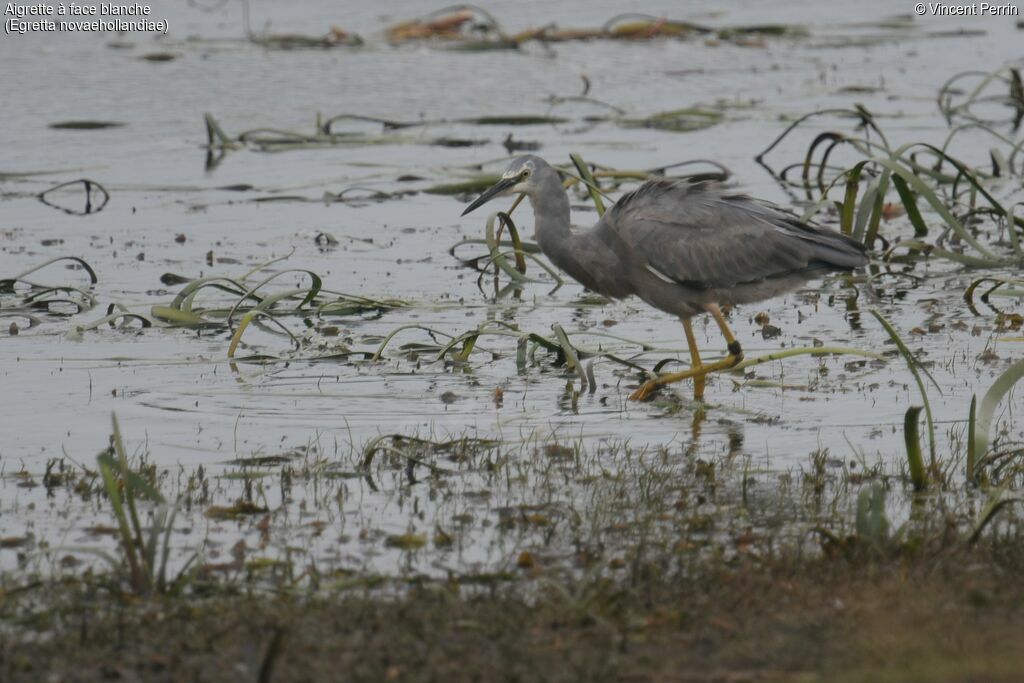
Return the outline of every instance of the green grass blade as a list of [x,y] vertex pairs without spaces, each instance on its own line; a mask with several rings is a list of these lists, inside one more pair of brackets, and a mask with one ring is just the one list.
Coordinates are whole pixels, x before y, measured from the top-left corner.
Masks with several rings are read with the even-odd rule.
[[417,324],[406,324],[398,327],[393,330],[384,338],[376,351],[370,359],[375,362],[380,360],[385,349],[399,332],[410,329],[418,329],[423,330],[431,334],[439,334],[450,339],[454,339],[453,335],[439,331],[429,327]]
[[927,418],[930,453],[932,465],[936,463],[936,444],[934,424],[930,402],[928,398],[924,383],[919,370],[924,372],[941,394],[941,390],[938,384],[928,371],[920,363],[906,345],[891,324],[876,310],[870,311],[887,332],[896,344],[899,351],[905,360],[918,386],[924,405]]
[[912,406],[905,412],[904,433],[906,446],[908,467],[915,491],[923,491],[927,486],[927,477],[921,452],[918,425],[922,406]]
[[580,155],[576,153],[571,153],[570,157],[581,178],[587,186],[588,192],[594,202],[598,215],[602,217],[605,211],[605,207],[595,180],[589,168]]
[[841,212],[840,225],[840,229],[842,233],[849,236],[853,234],[853,224],[855,212],[857,195],[859,190],[860,178],[865,162],[861,162],[854,166],[847,174],[847,182]]
[[243,316],[234,332],[230,341],[227,354],[228,358],[233,358],[238,345],[245,330],[251,322],[257,313],[256,311],[249,311]]
[[211,324],[210,322],[198,315],[190,311],[185,311],[166,306],[153,306],[150,313],[153,317],[173,325],[190,326]]
[[[118,469],[122,479],[122,490],[125,506],[134,536],[133,540],[134,546],[140,553],[145,546],[145,541],[135,503],[135,488],[142,479],[131,473],[116,414],[112,414],[113,441]],[[145,586],[148,590],[151,575],[151,569],[145,562],[145,558],[139,554],[138,563]]]
[[893,184],[897,191],[907,213],[907,215],[915,231],[915,237],[923,237],[927,235],[928,229],[917,205],[916,200],[904,179],[898,175],[893,175],[892,180]]
[[967,443],[966,478],[969,483],[977,483],[975,470],[977,459],[975,435],[976,435],[977,403],[977,397],[975,393],[972,397],[969,413]]
[[889,171],[883,171],[879,178],[876,186],[870,213],[867,223],[867,228],[864,237],[864,244],[871,248],[877,236],[884,207],[885,196],[889,186],[892,175]]
[[54,263],[62,261],[71,261],[76,263],[82,267],[88,273],[91,285],[98,283],[98,277],[93,269],[85,260],[78,257],[68,256],[54,258],[33,267],[5,281],[17,281],[22,280],[25,276],[38,271]]
[[584,386],[587,384],[587,377],[576,350],[569,341],[568,337],[560,324],[554,323],[552,327],[566,361],[566,364],[569,370],[576,373],[581,379]]
[[988,450],[990,433],[996,409],[1005,395],[1009,393],[1016,383],[1024,377],[1024,360],[1019,360],[997,378],[985,394],[978,408],[972,443],[976,465],[985,456]]
[[145,584],[125,510],[122,503],[120,487],[114,473],[117,468],[117,464],[108,454],[104,453],[97,457],[99,470],[104,483],[104,487],[111,504],[118,527],[122,548],[129,565],[132,589],[141,593]]
[[[499,212],[490,215],[487,220],[485,228],[485,237],[486,243],[490,251],[492,262],[502,271],[515,281],[520,282],[529,282],[536,281],[524,274],[525,270],[525,261],[522,273],[514,264],[510,263],[503,252],[501,252],[497,235],[497,230],[495,224],[502,214]],[[517,250],[517,259],[522,252]]]
[[973,545],[978,540],[986,527],[1002,509],[1014,503],[1022,502],[1021,497],[1007,497],[1005,489],[998,489],[989,499],[979,516],[979,520],[968,542]]

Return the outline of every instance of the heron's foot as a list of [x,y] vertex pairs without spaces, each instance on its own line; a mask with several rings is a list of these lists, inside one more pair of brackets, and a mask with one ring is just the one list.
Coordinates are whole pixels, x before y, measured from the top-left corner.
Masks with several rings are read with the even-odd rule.
[[728,355],[717,362],[692,368],[686,371],[661,375],[646,382],[629,396],[629,400],[638,401],[645,401],[655,394],[662,386],[692,378],[694,379],[694,388],[695,400],[703,400],[703,394],[706,381],[706,375],[710,373],[729,369],[739,364],[743,359],[743,354],[741,346],[738,341],[734,341],[729,344]]
[[660,389],[661,385],[655,380],[648,380],[629,396],[629,400],[634,401],[644,401],[649,400],[650,397]]
[[[646,382],[629,396],[629,400],[636,401],[644,401],[648,400],[654,396],[666,382],[659,381],[661,377]],[[704,398],[704,392],[706,385],[706,373],[694,375],[694,393],[693,400],[696,402],[703,402]]]

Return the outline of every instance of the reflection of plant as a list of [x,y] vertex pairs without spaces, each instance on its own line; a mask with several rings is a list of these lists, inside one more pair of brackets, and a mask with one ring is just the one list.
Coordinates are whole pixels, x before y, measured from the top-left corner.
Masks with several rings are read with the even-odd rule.
[[[166,577],[167,563],[170,555],[169,542],[177,509],[177,505],[168,505],[163,497],[150,482],[130,467],[116,416],[112,416],[112,447],[97,457],[99,469],[118,524],[121,550],[129,567],[129,585],[135,594],[173,591],[180,587],[184,571],[169,586]],[[148,534],[144,532],[139,520],[136,500],[146,499],[156,504]],[[109,556],[108,561],[117,568],[122,564]],[[191,563],[191,558],[185,568]]]

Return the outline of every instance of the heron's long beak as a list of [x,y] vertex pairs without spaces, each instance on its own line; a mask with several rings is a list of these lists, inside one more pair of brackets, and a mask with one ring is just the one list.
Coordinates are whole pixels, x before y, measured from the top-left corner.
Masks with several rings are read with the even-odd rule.
[[497,196],[501,195],[512,187],[519,181],[516,177],[504,178],[487,190],[478,198],[468,206],[466,208],[461,215],[464,216],[468,214]]

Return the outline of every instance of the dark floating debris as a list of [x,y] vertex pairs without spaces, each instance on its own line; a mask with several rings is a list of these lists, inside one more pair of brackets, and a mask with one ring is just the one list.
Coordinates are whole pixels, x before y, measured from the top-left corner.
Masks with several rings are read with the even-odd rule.
[[314,238],[314,243],[323,251],[329,250],[335,248],[340,242],[331,234],[327,232],[319,232]]
[[167,62],[176,60],[179,56],[178,54],[163,52],[158,52],[156,53],[148,53],[140,56],[139,58],[145,61],[157,63]]
[[190,278],[172,273],[164,273],[160,278],[161,283],[169,286],[186,284],[192,281],[192,278]]
[[125,126],[125,123],[114,121],[88,120],[70,120],[66,121],[62,121],[49,124],[48,128],[59,130],[100,130]]
[[502,144],[510,155],[515,152],[530,151],[537,151],[542,147],[541,143],[533,141],[514,140],[512,133],[509,133]]
[[433,140],[432,144],[436,146],[455,148],[461,148],[486,145],[489,141],[485,140],[471,139],[442,137]]
[[568,119],[559,117],[526,115],[500,115],[498,116],[489,116],[461,119],[457,120],[458,123],[481,125],[522,126],[539,125],[558,124],[569,123]]
[[249,501],[239,500],[230,506],[220,506],[214,505],[207,508],[204,514],[208,519],[223,520],[234,520],[245,516],[261,514],[268,512],[267,508],[259,506]]

